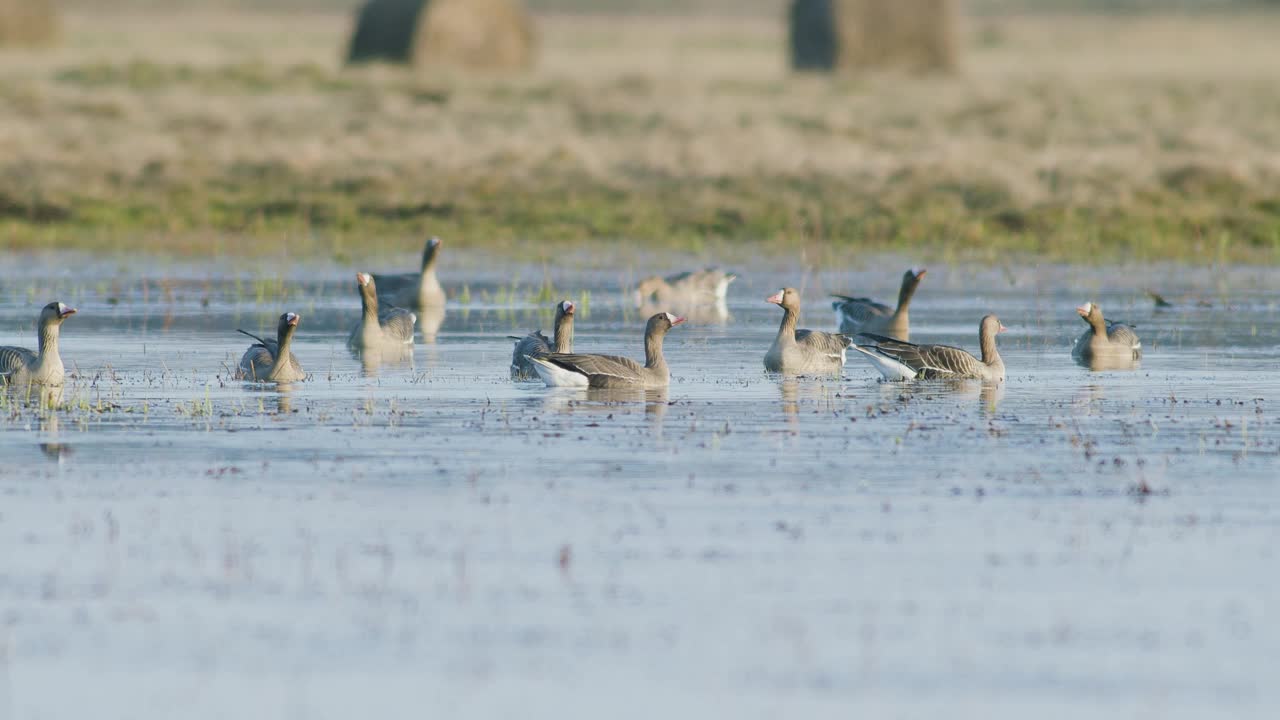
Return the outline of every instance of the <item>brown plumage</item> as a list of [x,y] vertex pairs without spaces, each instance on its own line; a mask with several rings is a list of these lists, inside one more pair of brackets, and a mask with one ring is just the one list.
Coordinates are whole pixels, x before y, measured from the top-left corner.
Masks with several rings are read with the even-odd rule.
[[764,357],[764,365],[767,371],[793,374],[824,374],[839,373],[844,366],[847,350],[853,344],[852,339],[844,335],[797,328],[800,305],[800,294],[795,288],[784,288],[774,295],[767,298],[766,302],[777,304],[785,311],[779,329],[772,345]]
[[834,301],[832,305],[840,332],[851,335],[866,333],[875,333],[889,336],[901,340],[909,340],[909,306],[912,298],[927,271],[910,269],[903,274],[896,309],[864,297],[858,298],[841,295],[833,295]]
[[400,307],[387,307],[380,310],[376,285],[372,277],[366,273],[356,273],[357,285],[361,296],[362,314],[360,321],[352,328],[348,341],[349,348],[358,351],[373,350],[402,349],[413,344],[413,331],[417,316],[408,310]]
[[419,272],[392,274],[372,274],[380,303],[386,306],[418,309],[446,305],[446,296],[437,278],[435,268],[442,241],[436,237],[430,237],[425,243]]
[[305,372],[290,348],[293,336],[301,317],[291,311],[280,315],[276,340],[266,340],[244,330],[237,331],[258,341],[250,346],[240,361],[236,379],[262,382],[290,383],[305,380]]
[[663,339],[671,328],[684,322],[684,318],[667,313],[659,313],[652,316],[647,323],[645,334],[645,362],[643,366],[629,358],[608,355],[551,353],[543,356],[530,356],[536,371],[548,386],[607,388],[662,388],[669,385],[670,375],[663,353]]
[[37,328],[38,342],[37,353],[25,348],[12,346],[0,346],[0,384],[15,387],[30,385],[62,385],[66,376],[58,345],[61,324],[78,310],[55,301],[43,307],[39,316]]
[[995,315],[986,315],[979,325],[980,359],[963,349],[944,345],[917,345],[885,336],[864,333],[859,336],[872,340],[875,344],[852,346],[861,353],[889,380],[936,379],[977,379],[1001,383],[1005,377],[1005,368],[996,345],[996,335],[1006,330]]
[[1098,304],[1089,302],[1077,309],[1077,313],[1090,326],[1074,343],[1072,353],[1076,360],[1087,364],[1095,358],[1123,359],[1131,362],[1140,359],[1142,355],[1142,345],[1133,327],[1124,323],[1105,320],[1102,310]]
[[554,325],[554,343],[539,331],[535,331],[521,338],[513,338],[518,341],[514,347],[510,370],[512,380],[535,380],[540,379],[529,357],[545,355],[551,353],[572,353],[575,306],[573,302],[565,300],[557,304]]

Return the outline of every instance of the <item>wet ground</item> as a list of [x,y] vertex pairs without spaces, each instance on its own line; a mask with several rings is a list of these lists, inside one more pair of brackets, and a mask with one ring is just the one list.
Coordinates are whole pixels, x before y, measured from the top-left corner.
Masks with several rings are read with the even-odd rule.
[[[1280,450],[1279,272],[1256,269],[931,268],[913,307],[913,340],[975,347],[978,317],[994,310],[1011,330],[1000,338],[1009,378],[1004,386],[883,384],[854,356],[841,379],[778,379],[760,367],[781,313],[762,299],[784,284],[804,286],[805,327],[833,329],[826,291],[894,296],[900,270],[811,273],[749,268],[731,289],[726,318],[705,314],[671,332],[666,348],[674,379],[665,395],[599,395],[509,382],[510,335],[549,325],[554,300],[578,299],[577,349],[641,356],[642,315],[617,288],[635,272],[553,272],[462,257],[445,279],[453,300],[432,342],[421,338],[411,362],[365,367],[342,346],[359,307],[349,270],[323,267],[264,277],[220,267],[169,266],[145,272],[79,258],[38,257],[0,267],[0,344],[33,345],[37,308],[56,298],[81,309],[64,327],[62,357],[74,375],[56,412],[5,399],[0,440],[0,718],[94,717],[796,717],[847,717],[851,709],[879,717],[1274,717],[1280,698],[1276,685]],[[248,342],[233,329],[270,333],[283,310],[303,315],[294,351],[311,377],[287,392],[229,379]],[[1073,309],[1088,299],[1137,326],[1147,353],[1137,370],[1093,372],[1071,362],[1070,343],[1085,327]],[[1139,289],[1155,284],[1176,306],[1158,311]]]

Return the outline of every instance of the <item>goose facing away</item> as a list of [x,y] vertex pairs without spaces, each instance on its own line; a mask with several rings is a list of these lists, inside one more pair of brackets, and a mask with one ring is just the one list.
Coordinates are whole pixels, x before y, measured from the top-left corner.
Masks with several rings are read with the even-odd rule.
[[1076,309],[1081,318],[1090,326],[1074,343],[1072,353],[1078,361],[1087,362],[1095,358],[1103,357],[1133,361],[1141,359],[1142,353],[1142,344],[1133,327],[1125,323],[1106,320],[1098,303],[1088,302]]
[[653,315],[647,322],[645,334],[645,362],[643,366],[628,358],[610,355],[549,353],[545,355],[529,357],[537,373],[548,387],[632,388],[641,389],[667,388],[670,381],[670,373],[663,354],[663,339],[671,328],[684,322],[685,318],[664,312]]
[[785,288],[765,300],[778,305],[785,311],[778,332],[772,345],[764,357],[765,370],[793,374],[827,374],[840,372],[847,358],[847,349],[853,345],[853,340],[845,335],[797,328],[800,305],[800,294],[795,288]]
[[738,276],[734,274],[712,267],[701,270],[685,272],[664,277],[652,276],[639,281],[636,290],[636,305],[643,305],[647,303],[689,305],[723,303],[729,286]]
[[295,356],[291,351],[291,342],[301,316],[291,312],[286,312],[280,316],[277,328],[277,340],[266,340],[244,330],[236,330],[256,340],[255,344],[251,345],[240,360],[238,371],[236,375],[237,379],[261,382],[290,383],[305,380],[305,372]]
[[512,337],[517,341],[514,348],[510,369],[511,380],[535,380],[540,379],[529,357],[545,355],[551,353],[572,353],[575,306],[570,300],[562,300],[556,307],[554,326],[554,344],[540,331],[535,331],[521,338]]
[[420,309],[427,307],[443,306],[446,302],[446,296],[436,276],[436,263],[442,241],[437,237],[432,236],[426,241],[423,252],[420,271],[415,273],[381,274],[373,275],[379,298],[383,303],[389,306]]
[[904,341],[909,340],[909,306],[912,298],[927,271],[923,269],[908,269],[903,276],[896,309],[864,297],[858,298],[841,295],[833,295],[834,300],[832,305],[840,332],[851,335],[874,333],[885,335]]
[[21,347],[9,346],[0,346],[0,385],[14,386],[41,385],[55,386],[62,385],[65,379],[65,372],[58,346],[61,324],[78,311],[56,300],[43,307],[38,319],[37,329],[38,343],[36,352]]
[[413,344],[413,333],[416,315],[408,310],[400,307],[387,307],[380,310],[376,284],[371,275],[361,272],[356,274],[357,284],[362,304],[362,315],[360,321],[352,328],[348,341],[348,346],[357,351],[401,348]]
[[1002,382],[1005,377],[1005,367],[997,349],[996,335],[1007,330],[994,315],[987,315],[980,322],[979,330],[980,358],[962,349],[944,345],[918,345],[884,336],[866,333],[860,335],[875,342],[870,345],[853,345],[854,349],[864,354],[887,380],[940,379],[976,379],[993,382]]

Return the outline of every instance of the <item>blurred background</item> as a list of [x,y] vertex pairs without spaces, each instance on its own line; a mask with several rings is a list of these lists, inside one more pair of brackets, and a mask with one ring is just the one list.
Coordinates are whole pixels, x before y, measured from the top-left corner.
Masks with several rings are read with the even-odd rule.
[[800,0],[376,0],[367,4],[344,0],[0,0],[0,241],[11,249],[56,247],[251,256],[283,252],[343,260],[355,245],[374,254],[429,232],[497,252],[623,241],[682,251],[849,253],[904,250],[980,257],[1013,250],[1048,257],[1280,259],[1280,84],[1280,3],[1242,0]]

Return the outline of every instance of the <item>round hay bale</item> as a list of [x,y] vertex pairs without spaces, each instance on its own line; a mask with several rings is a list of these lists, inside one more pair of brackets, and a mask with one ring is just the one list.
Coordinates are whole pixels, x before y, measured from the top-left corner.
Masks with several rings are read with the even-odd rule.
[[486,70],[511,70],[531,67],[535,61],[537,40],[533,19],[519,0],[430,0],[420,19],[414,43],[413,62],[416,67],[448,66]]
[[519,0],[369,0],[359,11],[348,51],[348,63],[376,60],[407,63],[423,68],[445,66],[486,70],[520,69],[532,66],[536,53],[536,35],[533,20]]
[[408,62],[411,58],[414,36],[426,0],[369,0],[358,11],[355,28],[348,49],[348,63],[380,60],[391,62]]
[[40,47],[54,44],[58,39],[60,27],[57,10],[52,0],[0,0],[0,46]]
[[954,70],[958,64],[958,0],[793,0],[790,10],[791,61],[794,69],[851,70],[885,68],[925,72]]

